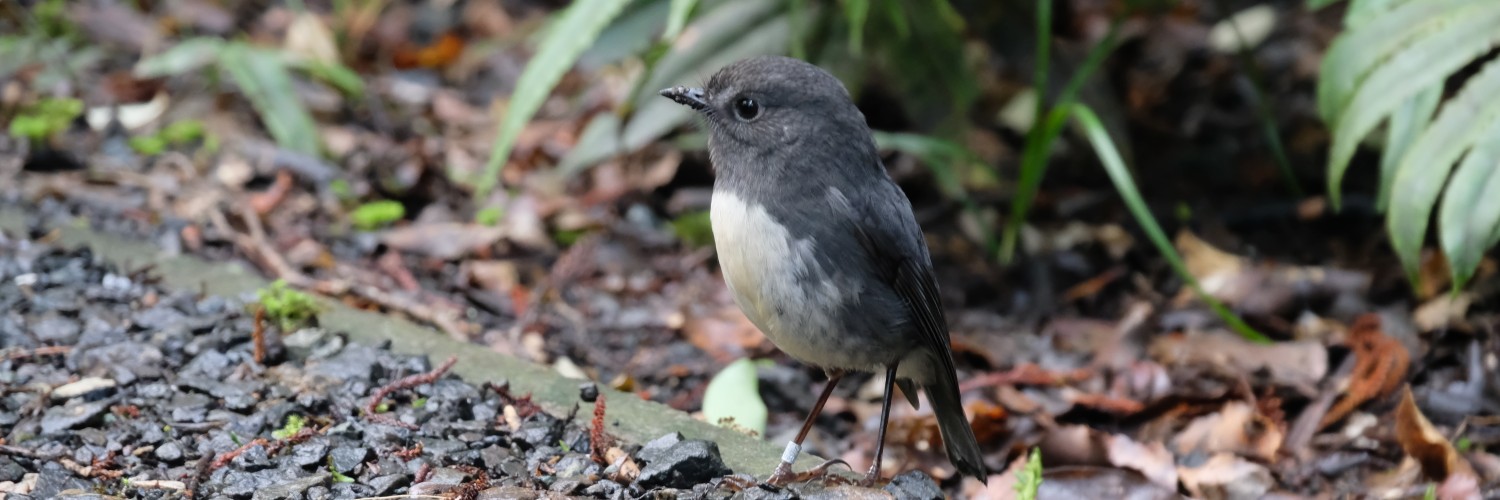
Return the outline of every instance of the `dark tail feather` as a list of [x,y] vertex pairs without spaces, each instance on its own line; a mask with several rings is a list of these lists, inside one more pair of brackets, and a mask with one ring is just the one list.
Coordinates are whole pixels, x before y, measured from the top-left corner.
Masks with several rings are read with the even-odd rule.
[[987,482],[987,476],[980,447],[965,414],[958,391],[956,377],[950,372],[938,377],[939,383],[924,387],[937,419],[941,435],[946,447],[948,457],[960,473],[974,477],[983,482]]

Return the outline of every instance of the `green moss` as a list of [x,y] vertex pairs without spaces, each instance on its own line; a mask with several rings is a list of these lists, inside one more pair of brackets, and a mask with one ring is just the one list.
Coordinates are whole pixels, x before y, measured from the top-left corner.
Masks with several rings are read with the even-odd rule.
[[309,322],[321,311],[321,307],[312,296],[290,288],[283,280],[277,280],[268,287],[262,289],[257,292],[259,303],[265,310],[268,317],[273,321],[285,332],[291,331]]

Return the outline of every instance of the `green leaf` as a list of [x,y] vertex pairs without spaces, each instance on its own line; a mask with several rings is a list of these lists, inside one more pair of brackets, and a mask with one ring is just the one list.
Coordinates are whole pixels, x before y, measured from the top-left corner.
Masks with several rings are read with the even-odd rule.
[[1321,116],[1333,125],[1362,81],[1381,64],[1419,38],[1431,35],[1479,6],[1474,0],[1436,0],[1409,3],[1402,8],[1371,19],[1369,23],[1362,25],[1353,25],[1335,39],[1326,52],[1321,66],[1317,95],[1318,109]]
[[1041,453],[1039,448],[1033,447],[1025,466],[1017,475],[1016,483],[1014,487],[1017,494],[1017,500],[1036,500],[1043,478],[1043,470],[1041,460]]
[[925,135],[875,131],[873,135],[879,148],[903,152],[920,158],[932,173],[939,187],[947,197],[960,200],[967,198],[967,193],[961,181],[957,168],[988,167],[975,154],[959,143]]
[[1388,205],[1391,189],[1398,163],[1421,132],[1426,129],[1437,107],[1443,92],[1443,84],[1439,82],[1409,98],[1393,113],[1387,126],[1387,137],[1381,157],[1379,190],[1377,196],[1377,209],[1383,212]]
[[281,147],[294,152],[315,157],[320,155],[320,138],[314,120],[298,99],[287,64],[280,52],[261,49],[241,43],[232,43],[225,46],[221,52],[221,67],[227,71],[258,112],[267,129]]
[[272,437],[276,439],[286,439],[295,435],[303,429],[305,425],[305,418],[297,414],[287,414],[285,424],[283,427],[272,432]]
[[351,483],[355,482],[355,479],[344,474],[337,470],[337,469],[334,465],[334,459],[332,455],[329,455],[327,459],[327,469],[330,473],[332,480],[338,483]]
[[213,37],[200,37],[184,40],[167,50],[139,61],[132,70],[136,78],[153,78],[165,76],[179,75],[203,67],[218,60],[225,44],[221,39]]
[[1345,25],[1350,28],[1362,25],[1386,12],[1406,4],[1424,0],[1352,0],[1346,10],[1344,21]]
[[498,182],[502,167],[509,157],[516,138],[550,94],[553,88],[568,69],[572,67],[582,52],[590,46],[602,31],[623,9],[630,0],[594,0],[575,2],[560,13],[557,22],[552,26],[523,72],[512,96],[481,179],[460,179],[474,186],[476,199],[484,199]]
[[128,141],[128,145],[136,152],[144,155],[153,156],[162,153],[168,146],[168,141],[159,135],[143,136],[131,137]]
[[1358,87],[1348,105],[1341,108],[1339,118],[1333,122],[1334,136],[1330,152],[1328,186],[1331,202],[1337,209],[1341,202],[1339,195],[1341,180],[1360,141],[1410,97],[1439,83],[1491,49],[1500,39],[1500,4],[1486,0],[1470,0],[1484,2],[1484,8],[1471,10],[1431,36],[1419,39],[1379,66]]
[[844,10],[849,33],[848,49],[853,56],[860,56],[864,45],[863,38],[870,7],[870,0],[843,0]]
[[204,125],[202,121],[194,119],[188,119],[174,122],[164,128],[158,135],[163,139],[172,144],[187,144],[204,138],[206,133]]
[[363,204],[358,207],[350,214],[351,220],[356,227],[362,230],[371,230],[396,221],[402,219],[405,214],[403,205],[399,202],[388,200],[383,200]]
[[747,358],[742,358],[724,367],[709,383],[705,390],[703,401],[703,414],[709,422],[717,425],[731,418],[735,426],[764,434],[768,412],[758,392],[758,380],[754,362]]
[[1454,290],[1462,289],[1479,265],[1485,251],[1496,243],[1495,238],[1500,232],[1500,191],[1500,119],[1493,119],[1487,126],[1488,130],[1479,136],[1477,144],[1465,157],[1445,189],[1438,219],[1439,237],[1449,264]]
[[475,223],[486,226],[495,226],[500,220],[504,213],[502,207],[487,207],[476,212],[475,217]]
[[1071,115],[1084,131],[1105,169],[1128,208],[1150,240],[1181,279],[1233,330],[1247,340],[1260,343],[1269,343],[1270,339],[1253,329],[1216,299],[1206,293],[1197,280],[1188,270],[1182,259],[1151,213],[1127,169],[1107,131],[1094,113],[1088,107],[1075,103],[1069,109]]
[[[1457,96],[1443,106],[1437,117],[1405,155],[1397,168],[1388,218],[1388,226],[1391,242],[1409,277],[1416,283],[1422,244],[1426,236],[1430,215],[1456,161],[1481,138],[1480,134],[1500,119],[1500,101],[1494,98],[1500,94],[1500,59],[1489,63],[1476,75],[1469,80]],[[1488,192],[1489,197],[1494,197],[1496,192]]]
[[697,211],[680,215],[671,222],[671,226],[675,235],[690,247],[699,248],[714,243],[709,211]]
[[341,64],[331,64],[303,59],[297,59],[296,65],[311,76],[333,86],[346,95],[351,97],[358,98],[362,97],[364,92],[364,82],[362,77],[350,68]]
[[658,95],[660,89],[699,81],[718,68],[751,55],[783,52],[785,48],[791,27],[785,16],[777,16],[776,2],[758,1],[725,2],[722,7],[702,13],[693,23],[693,29],[700,34],[690,45],[677,44],[658,61],[653,71],[638,86],[632,101],[634,112],[622,127],[619,117],[612,113],[596,115],[580,135],[579,144],[558,163],[557,175],[567,178],[619,153],[639,149],[691,120],[695,112]]
[[698,0],[671,0],[668,20],[667,25],[662,35],[662,40],[670,41],[676,40],[682,31],[692,12],[698,4]]

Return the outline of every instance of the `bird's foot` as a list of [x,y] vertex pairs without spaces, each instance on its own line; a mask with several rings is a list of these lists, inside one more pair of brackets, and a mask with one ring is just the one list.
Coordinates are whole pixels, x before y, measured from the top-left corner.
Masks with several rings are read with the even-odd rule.
[[876,487],[880,481],[880,472],[877,466],[872,465],[872,466],[864,477],[864,478],[857,482],[857,485],[862,487],[871,488]]
[[830,459],[806,471],[800,473],[792,472],[790,463],[782,462],[767,480],[766,484],[779,487],[785,486],[791,483],[802,483],[820,479],[826,483],[849,483],[848,478],[830,473],[830,469],[837,464],[849,467],[848,463],[840,459]]
[[770,485],[779,487],[784,486],[796,479],[797,474],[791,470],[791,462],[782,461],[774,470],[770,476],[765,482]]

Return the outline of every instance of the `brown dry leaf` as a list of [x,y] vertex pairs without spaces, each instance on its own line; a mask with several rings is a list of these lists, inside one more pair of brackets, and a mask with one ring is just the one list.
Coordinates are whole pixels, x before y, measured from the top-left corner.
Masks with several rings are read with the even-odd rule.
[[290,171],[284,169],[277,171],[276,176],[271,186],[264,191],[250,194],[248,202],[254,212],[262,216],[268,214],[282,202],[290,192],[294,184],[294,178]]
[[1170,488],[1164,487],[1133,470],[1102,467],[1068,466],[1048,468],[1044,470],[1042,483],[1038,491],[1037,499],[1087,499],[1174,500],[1181,498],[1177,493],[1175,484]]
[[1209,368],[1217,374],[1232,378],[1251,377],[1262,371],[1269,374],[1269,382],[1276,385],[1305,388],[1310,392],[1328,371],[1326,349],[1321,343],[1306,341],[1280,342],[1268,345],[1252,343],[1232,333],[1220,331],[1193,335],[1179,334],[1163,336],[1154,339],[1149,349],[1150,356],[1159,363],[1168,366],[1189,366],[1197,368]]
[[1474,294],[1467,292],[1463,292],[1455,296],[1451,294],[1441,294],[1423,303],[1412,314],[1412,321],[1419,331],[1427,332],[1441,330],[1453,325],[1462,324],[1470,306],[1475,298]]
[[[1286,266],[1273,263],[1256,263],[1242,257],[1225,252],[1205,242],[1189,231],[1182,231],[1177,236],[1176,245],[1189,271],[1199,282],[1206,293],[1233,306],[1247,315],[1257,316],[1273,314],[1291,304],[1297,298],[1312,295],[1336,295],[1362,292],[1370,286],[1371,279],[1368,273],[1311,266]],[[1197,299],[1189,287],[1185,287],[1174,300],[1180,306]]]
[[743,357],[745,353],[757,349],[765,341],[765,337],[759,331],[737,307],[731,305],[706,314],[689,314],[683,324],[682,331],[689,343],[703,350],[721,364]]
[[148,53],[156,50],[162,46],[162,36],[153,21],[122,2],[65,2],[69,5],[68,10],[69,18],[78,25],[78,31],[97,43],[121,47],[137,53]]
[[1004,407],[998,406],[982,400],[978,400],[967,405],[969,413],[973,416],[971,420],[971,426],[979,443],[997,443],[1002,441],[1006,436],[1010,434],[1010,430],[1007,425],[1008,413]]
[[1343,397],[1325,415],[1319,426],[1320,430],[1342,419],[1362,404],[1392,394],[1405,378],[1409,365],[1410,354],[1401,342],[1384,334],[1380,327],[1380,316],[1374,312],[1359,316],[1349,330],[1349,343],[1356,361]]
[[505,229],[475,224],[450,222],[416,224],[392,229],[383,234],[381,238],[383,243],[395,250],[446,260],[456,259],[479,249],[487,247],[500,241],[506,234]]
[[486,290],[502,294],[507,294],[520,283],[520,273],[513,261],[485,261],[471,260],[465,262],[463,266],[470,281]]
[[1219,412],[1198,417],[1173,438],[1172,447],[1177,454],[1184,456],[1197,452],[1215,453],[1220,452],[1234,453],[1265,461],[1274,461],[1283,439],[1283,432],[1268,418],[1257,413],[1251,405],[1242,401],[1234,401],[1225,405]]
[[335,64],[339,62],[339,55],[335,45],[333,33],[316,14],[304,11],[296,15],[287,29],[284,42],[284,47],[290,54],[294,54],[311,62],[326,64]]
[[1409,384],[1403,388],[1402,399],[1395,411],[1395,432],[1397,440],[1406,454],[1418,462],[1424,475],[1435,481],[1446,481],[1451,475],[1460,474],[1478,477],[1473,468],[1457,451],[1443,434],[1434,428],[1416,405]]
[[1178,474],[1173,454],[1158,442],[1147,444],[1140,443],[1126,436],[1116,434],[1106,438],[1104,442],[1110,464],[1115,466],[1139,471],[1153,482],[1166,488],[1176,489],[1178,481]]
[[1469,474],[1453,474],[1440,484],[1435,492],[1437,498],[1443,500],[1481,500],[1482,496],[1479,490],[1479,482],[1476,476]]
[[617,471],[614,475],[613,480],[626,483],[633,482],[639,475],[640,471],[639,467],[629,455],[629,454],[619,447],[611,447],[605,453],[606,460],[613,466],[618,466]]
[[1436,296],[1446,289],[1450,281],[1451,274],[1445,253],[1431,249],[1427,249],[1421,252],[1415,292],[1419,299],[1426,300]]
[[1220,499],[1261,498],[1276,484],[1270,472],[1263,466],[1246,460],[1230,453],[1217,453],[1197,467],[1179,467],[1178,469],[1183,485],[1191,494],[1193,498],[1212,500]]

